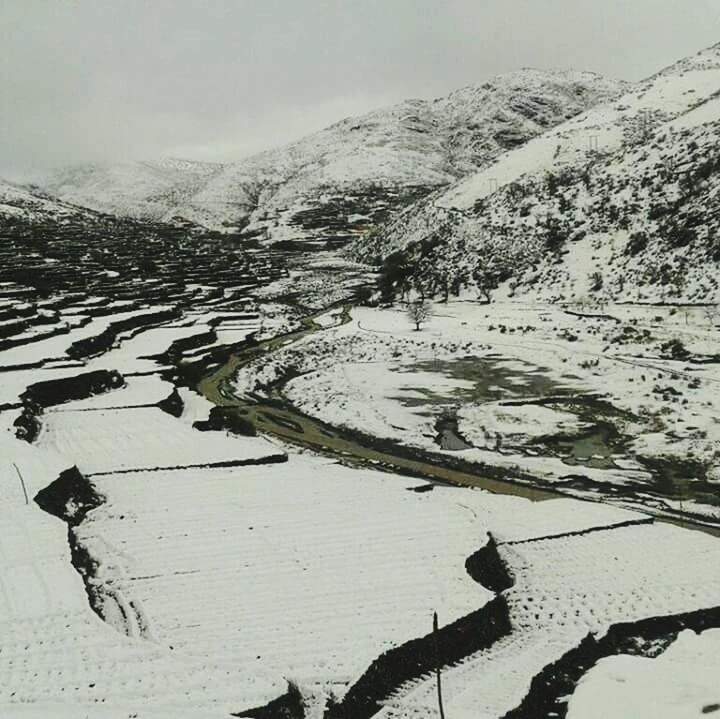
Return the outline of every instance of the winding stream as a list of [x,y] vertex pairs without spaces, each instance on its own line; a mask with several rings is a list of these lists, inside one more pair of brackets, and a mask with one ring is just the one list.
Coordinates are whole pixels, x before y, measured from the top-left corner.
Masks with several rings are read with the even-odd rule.
[[[399,473],[458,485],[479,487],[492,492],[524,497],[536,502],[558,497],[556,492],[523,485],[478,473],[479,468],[461,460],[409,447],[330,425],[297,410],[276,390],[268,397],[238,397],[233,390],[232,383],[237,372],[252,361],[297,341],[312,333],[325,329],[314,322],[314,318],[327,311],[323,311],[305,318],[303,329],[261,342],[254,346],[232,354],[222,366],[200,380],[196,389],[210,401],[219,406],[233,409],[256,427],[259,433],[267,434],[299,446],[336,456],[346,463],[378,469],[383,468]],[[350,305],[344,305],[340,324],[350,322]],[[487,471],[501,474],[497,469],[488,467]]]
[[[582,499],[576,495],[551,488],[540,488],[530,484],[538,479],[520,470],[513,470],[513,475],[521,479],[522,483],[507,479],[507,468],[468,462],[459,457],[436,453],[327,424],[298,410],[282,395],[281,387],[285,379],[272,388],[267,396],[238,397],[234,392],[233,381],[238,372],[251,362],[296,342],[311,334],[328,328],[315,322],[316,318],[328,312],[326,308],[304,318],[301,329],[240,348],[232,348],[222,364],[197,382],[196,389],[213,404],[233,411],[253,425],[259,433],[273,436],[283,441],[337,458],[345,464],[389,471],[455,485],[477,487],[495,493],[522,497],[536,502],[566,496]],[[669,517],[634,506],[635,511],[644,511],[659,520],[720,536],[720,528],[694,522],[690,519]],[[339,324],[349,323],[352,304],[344,304]],[[585,501],[603,501],[598,496]]]

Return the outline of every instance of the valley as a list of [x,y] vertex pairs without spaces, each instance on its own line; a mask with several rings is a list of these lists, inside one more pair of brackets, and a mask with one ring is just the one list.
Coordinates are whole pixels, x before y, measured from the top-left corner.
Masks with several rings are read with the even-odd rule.
[[10,719],[179,719],[241,716],[259,719],[589,719],[603,705],[596,697],[617,694],[613,717],[657,719],[655,695],[692,717],[720,708],[711,656],[720,626],[720,328],[717,237],[720,46],[715,45],[633,84],[575,71],[517,71],[433,100],[412,100],[343,121],[296,142],[231,164],[170,160],[66,168],[31,183],[0,182],[0,716]]
[[[597,356],[584,340],[572,354],[560,343],[560,372],[537,352],[549,342],[511,331],[510,317],[532,323],[529,308],[490,307],[471,300],[450,302],[417,333],[402,311],[362,307],[357,298],[368,279],[366,269],[326,256],[321,262],[277,255],[284,275],[201,307],[196,304],[117,333],[110,347],[93,341],[76,360],[53,349],[44,366],[5,365],[4,454],[12,458],[3,477],[5,537],[42,531],[46,543],[26,552],[4,540],[6,629],[31,638],[25,659],[6,649],[7,677],[29,672],[27,684],[14,679],[2,697],[10,717],[25,703],[55,711],[61,687],[83,706],[107,705],[119,712],[160,703],[169,718],[191,710],[220,717],[278,703],[337,716],[412,715],[433,698],[433,683],[419,667],[433,668],[433,637],[426,622],[434,610],[442,618],[447,706],[466,711],[481,691],[486,712],[500,716],[537,699],[527,692],[534,677],[556,660],[571,661],[588,632],[601,636],[616,624],[664,640],[680,628],[720,625],[715,602],[715,511],[694,498],[658,493],[645,475],[626,488],[629,460],[616,450],[610,467],[576,451],[578,461],[533,443],[539,436],[532,426],[497,413],[497,402],[536,402],[544,429],[582,430],[583,418],[555,417],[585,397],[601,402],[579,360]],[[56,651],[71,657],[75,673],[61,672],[39,693],[29,680]],[[434,426],[440,413],[451,410],[466,448],[442,449]],[[565,596],[545,572],[565,555],[577,589]],[[66,350],[118,324],[104,319],[91,336],[83,323],[60,337]],[[73,643],[90,631],[99,650],[115,658],[89,666],[87,650]],[[574,331],[606,322],[555,309],[553,324],[562,316]],[[507,328],[494,343],[479,331],[489,315]],[[328,397],[321,389],[327,371],[348,374]],[[466,677],[480,675],[503,680],[493,694]],[[67,607],[50,590],[61,577],[74,604]],[[603,555],[621,546],[624,565],[618,574]],[[665,581],[659,584],[652,563],[661,542]],[[365,577],[365,595],[350,578],[336,584],[344,571]],[[300,701],[281,680],[289,674],[300,689]],[[289,582],[294,588],[287,602],[278,602],[278,591]],[[37,348],[57,346],[56,336],[31,342]],[[238,572],[251,590],[235,597]],[[578,561],[593,567],[578,584]],[[329,304],[312,307],[324,285]],[[623,645],[607,641],[599,651],[614,653]],[[341,642],[352,625],[364,636]],[[358,363],[370,366],[373,375],[353,374]],[[22,296],[5,302],[22,310],[28,304]],[[187,685],[183,676],[192,665],[198,680]],[[628,316],[646,316],[648,309],[624,308]],[[79,305],[68,305],[59,316],[74,317]],[[589,485],[555,476],[570,471]],[[491,416],[496,424],[490,437],[482,426]],[[238,641],[228,641],[227,626],[237,627]],[[233,547],[231,564],[218,546]],[[131,653],[137,677],[123,657]],[[371,406],[372,418],[355,410]],[[34,602],[17,604],[29,592]]]
[[[473,319],[521,317],[528,323],[530,308],[506,306],[501,313],[471,302],[449,304],[445,317],[435,319],[419,338],[402,315],[342,307],[332,314],[339,326],[314,328],[251,347],[245,356],[234,354],[224,366],[200,382],[198,390],[218,406],[230,407],[257,428],[284,440],[339,455],[344,462],[363,461],[440,480],[528,497],[552,497],[555,491],[583,498],[598,498],[665,517],[706,524],[709,532],[719,519],[715,487],[716,410],[703,384],[713,386],[719,381],[711,366],[678,366],[677,361],[657,356],[629,355],[624,344],[617,356],[591,342],[561,337],[582,328],[594,341],[598,322],[562,312],[570,322],[552,327],[552,340],[538,335],[542,322],[561,321],[551,307],[536,307],[540,326],[489,328],[496,338],[478,344],[467,342],[457,351],[458,335],[449,330],[449,318],[457,319],[463,336],[475,340],[480,332]],[[601,391],[611,382],[608,367],[618,366],[616,381],[633,384],[644,371],[668,386],[646,387],[631,400],[627,384],[610,393]],[[662,396],[652,405],[653,395],[682,393],[676,386],[697,390],[693,403],[684,402],[674,418],[665,416]],[[666,325],[662,312],[678,315],[678,309],[623,307],[615,310],[634,319],[652,313],[656,327]],[[702,312],[696,313],[700,324],[683,331],[711,347],[717,342],[715,326],[706,327]],[[458,446],[445,447],[437,426],[448,421]],[[523,359],[532,351],[534,360],[547,349],[553,373]],[[692,483],[678,481],[695,455],[699,476]],[[232,389],[235,376],[241,377],[241,397]],[[685,438],[681,426],[691,422]],[[371,325],[393,328],[372,330]]]

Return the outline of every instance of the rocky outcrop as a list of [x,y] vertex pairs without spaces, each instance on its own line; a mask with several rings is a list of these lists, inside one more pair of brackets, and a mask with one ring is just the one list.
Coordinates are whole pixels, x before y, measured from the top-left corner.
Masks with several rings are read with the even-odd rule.
[[34,500],[41,509],[65,522],[71,527],[75,527],[83,520],[87,513],[101,505],[104,501],[104,497],[98,493],[88,479],[81,474],[77,467],[73,466],[61,473],[56,480],[36,494]]
[[40,430],[41,422],[39,418],[42,414],[45,408],[69,401],[83,399],[120,387],[125,383],[121,374],[114,370],[98,370],[69,377],[35,383],[29,386],[20,397],[22,404],[22,411],[14,423],[17,437],[28,442],[34,442]]
[[498,552],[498,545],[492,534],[488,531],[488,543],[467,559],[465,565],[467,572],[476,582],[497,593],[501,592],[513,586],[514,580],[510,571]]
[[243,416],[237,408],[216,406],[210,411],[208,420],[200,420],[193,423],[193,427],[201,431],[227,431],[237,435],[248,436],[257,436],[257,429],[249,419]]
[[169,396],[158,402],[156,406],[164,412],[178,418],[182,415],[184,408],[184,403],[182,398],[178,391],[177,387],[175,387]]

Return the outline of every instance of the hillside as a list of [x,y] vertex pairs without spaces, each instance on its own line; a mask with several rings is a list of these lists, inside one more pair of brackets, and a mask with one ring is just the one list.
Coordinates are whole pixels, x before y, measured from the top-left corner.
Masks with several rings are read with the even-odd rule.
[[506,151],[519,146],[591,106],[618,94],[625,84],[590,73],[523,70],[471,86],[432,101],[411,100],[355,118],[349,118],[287,146],[258,154],[243,161],[224,165],[174,161],[67,169],[36,180],[38,185],[64,199],[104,211],[152,219],[169,219],[177,215],[212,228],[238,227],[272,240],[313,239],[339,244],[357,235],[365,226],[388,219],[389,211],[403,206],[434,189],[449,184],[482,168]]
[[90,164],[62,168],[33,178],[36,184],[44,190],[66,201],[85,206],[99,211],[141,219],[160,220],[172,214],[173,208],[186,202],[224,168],[222,164],[167,159],[158,161],[147,161],[119,164]]
[[717,140],[720,123],[720,44],[661,71],[612,103],[598,106],[497,159],[491,166],[411,207],[380,232],[355,243],[351,250],[357,258],[379,262],[401,249],[387,264],[386,284],[399,291],[413,285],[429,295],[477,287],[483,296],[504,282],[502,293],[530,295],[550,299],[582,299],[592,295],[599,299],[705,300],[718,299],[717,273],[720,251],[717,241],[720,182]]
[[88,217],[96,213],[58,200],[41,191],[35,190],[4,181],[0,178],[0,221],[3,225],[14,222],[27,222],[47,220],[62,221],[74,217]]

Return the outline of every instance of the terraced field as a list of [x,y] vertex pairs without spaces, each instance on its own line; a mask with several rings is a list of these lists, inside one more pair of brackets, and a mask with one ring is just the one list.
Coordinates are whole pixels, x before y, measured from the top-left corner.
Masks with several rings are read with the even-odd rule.
[[549,716],[563,709],[585,669],[599,658],[621,651],[634,636],[649,637],[647,646],[667,645],[680,629],[720,626],[717,602],[720,546],[712,536],[656,523],[647,515],[594,502],[581,502],[506,481],[403,446],[368,447],[363,436],[273,404],[272,396],[238,399],[246,358],[272,360],[304,338],[335,332],[348,320],[354,292],[368,281],[363,269],[328,255],[318,261],[269,252],[175,228],[114,224],[107,218],[94,229],[51,225],[21,251],[6,251],[1,298],[0,421],[0,715],[10,717],[42,716],[145,717],[311,716],[344,719],[423,717],[437,712],[437,669],[441,669],[447,714],[456,717]]

